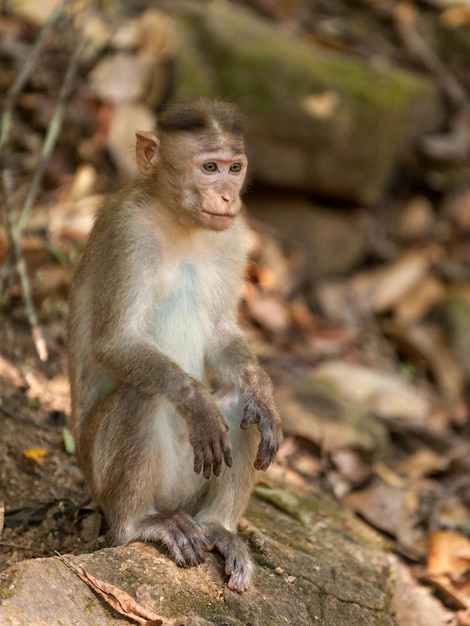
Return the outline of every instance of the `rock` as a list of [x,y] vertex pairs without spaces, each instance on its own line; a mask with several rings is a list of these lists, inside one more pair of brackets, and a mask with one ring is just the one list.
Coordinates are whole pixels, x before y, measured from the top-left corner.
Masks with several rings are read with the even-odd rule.
[[[380,537],[351,513],[343,510],[331,500],[318,494],[301,491],[289,492],[261,487],[257,498],[253,498],[241,533],[249,543],[255,560],[255,588],[241,596],[226,589],[222,561],[218,556],[209,555],[206,563],[196,568],[180,569],[153,546],[137,544],[67,558],[86,569],[88,573],[119,588],[137,601],[140,606],[166,618],[182,618],[182,624],[223,624],[260,626],[287,623],[293,626],[320,623],[324,626],[349,626],[354,623],[363,626],[444,626],[444,611],[425,589],[412,585],[404,569],[389,552]],[[58,626],[62,624],[82,626],[99,626],[130,623],[108,607],[78,577],[56,558],[22,561],[0,575],[0,623],[5,626]]]
[[369,458],[385,458],[388,445],[388,435],[384,424],[364,408],[353,404],[349,400],[345,401],[337,387],[324,380],[313,370],[304,376],[286,377],[276,385],[276,397],[283,420],[283,429],[286,434],[301,437],[315,443],[327,453],[332,453],[346,448],[350,448],[362,452]]
[[[369,204],[375,203],[380,197],[400,154],[425,132],[436,129],[440,118],[439,96],[434,84],[425,77],[388,67],[379,67],[335,53],[326,53],[298,39],[246,9],[222,3],[207,4],[172,2],[164,5],[186,31],[190,28],[211,82],[213,94],[226,96],[240,105],[248,117],[248,148],[251,171],[260,182],[276,187],[307,190],[323,196]],[[187,53],[181,51],[187,67]]]
[[402,376],[397,373],[382,371],[359,364],[336,360],[326,361],[313,370],[315,377],[335,385],[344,399],[355,402],[384,419],[400,418],[412,422],[421,423],[425,422],[431,411],[431,407],[426,396],[413,386]]
[[313,203],[303,198],[290,195],[285,198],[266,196],[259,198],[246,198],[249,214],[272,225],[283,235],[300,243],[306,252],[307,262],[307,269],[312,279],[348,273],[362,261],[366,252],[367,243],[365,235],[361,230],[353,211],[346,212],[324,207]]

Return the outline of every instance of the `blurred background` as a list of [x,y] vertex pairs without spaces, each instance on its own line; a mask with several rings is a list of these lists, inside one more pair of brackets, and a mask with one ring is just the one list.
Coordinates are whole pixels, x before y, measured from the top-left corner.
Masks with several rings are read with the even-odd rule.
[[[74,548],[100,535],[100,517],[92,509],[49,515],[65,497],[72,508],[87,497],[65,424],[69,409],[65,325],[69,282],[103,196],[121,187],[135,174],[134,131],[152,129],[166,103],[180,98],[223,97],[239,105],[247,120],[246,142],[250,175],[244,196],[251,223],[250,256],[240,318],[254,348],[274,380],[287,438],[267,481],[280,485],[295,484],[328,492],[385,535],[393,549],[408,560],[419,579],[446,585],[447,601],[461,624],[469,624],[470,487],[469,400],[470,362],[470,7],[469,1],[321,0],[101,0],[4,0],[0,5],[1,180],[0,245],[0,502],[6,509],[3,539],[23,549],[0,546],[0,568],[35,554]],[[15,509],[28,504],[27,513]]]

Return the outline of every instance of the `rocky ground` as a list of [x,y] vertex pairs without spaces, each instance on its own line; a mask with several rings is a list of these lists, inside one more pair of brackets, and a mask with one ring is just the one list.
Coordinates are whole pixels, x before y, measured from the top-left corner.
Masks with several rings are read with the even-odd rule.
[[[469,624],[470,599],[468,588],[470,428],[468,406],[470,314],[470,216],[468,120],[470,13],[462,3],[365,1],[352,3],[295,0],[243,2],[138,2],[131,6],[63,3],[47,35],[49,3],[7,2],[0,11],[0,89],[5,93],[0,144],[2,157],[0,375],[0,503],[5,509],[0,541],[0,568],[5,570],[21,560],[67,552],[75,553],[104,544],[102,518],[89,502],[65,426],[69,409],[65,347],[66,296],[74,266],[102,197],[133,176],[132,147],[134,130],[151,128],[163,104],[173,97],[225,96],[238,103],[246,114],[251,178],[244,198],[253,221],[250,261],[240,317],[254,347],[273,377],[287,440],[265,481],[272,489],[293,490],[293,486],[333,496],[344,510],[353,511],[375,528],[410,576],[432,590],[441,603],[440,623]],[[49,355],[45,362],[41,340],[33,341],[27,317],[35,325],[12,253],[25,264]],[[256,553],[256,530],[245,531]],[[247,524],[262,526],[258,517],[249,514]],[[423,625],[431,623],[423,607]],[[330,589],[324,580],[318,589]]]

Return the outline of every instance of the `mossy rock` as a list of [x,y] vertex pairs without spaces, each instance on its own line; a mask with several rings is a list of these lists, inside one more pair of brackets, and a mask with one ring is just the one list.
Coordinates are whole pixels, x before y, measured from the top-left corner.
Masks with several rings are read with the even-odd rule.
[[398,158],[422,134],[437,127],[440,119],[439,97],[435,85],[425,77],[385,66],[381,67],[337,53],[327,53],[287,33],[281,28],[245,9],[221,3],[177,3],[167,6],[177,21],[184,21],[185,28],[192,29],[200,57],[205,59],[205,72],[210,74],[215,94],[227,97],[240,105],[249,118],[248,143],[251,171],[261,182],[278,187],[302,189],[324,196],[368,204],[374,203],[380,198]]

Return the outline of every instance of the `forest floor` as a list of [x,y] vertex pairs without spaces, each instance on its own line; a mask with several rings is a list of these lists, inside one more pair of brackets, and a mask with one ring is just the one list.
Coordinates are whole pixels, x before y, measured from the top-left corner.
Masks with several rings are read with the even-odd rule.
[[[284,419],[286,439],[268,479],[282,486],[293,484],[323,489],[378,530],[418,580],[430,585],[452,611],[453,624],[470,625],[470,415],[468,399],[470,372],[470,195],[466,182],[440,192],[425,186],[424,177],[417,186],[397,189],[375,211],[348,210],[366,234],[362,262],[341,276],[312,277],[306,282],[306,260],[301,250],[265,226],[256,228],[241,318],[253,346],[273,378]],[[100,198],[121,181],[105,143],[112,106],[89,93],[88,67],[79,76],[56,149],[45,173],[42,192],[20,240],[49,354],[43,363],[36,354],[11,254],[7,219],[0,226],[0,264],[11,272],[0,288],[0,571],[23,559],[85,550],[104,542],[102,515],[91,504],[66,427],[70,407],[66,351],[66,300],[75,261],[80,253]],[[10,159],[16,175],[18,208],[36,171],[39,154],[70,54],[68,38],[56,34],[46,47],[44,60],[18,98]],[[298,5],[312,12],[311,29],[318,27],[324,12],[325,33],[315,34],[329,49],[353,47],[354,54],[369,55],[370,30],[349,33],[348,4],[299,2],[281,3],[283,7]],[[41,30],[17,15],[0,16],[0,89],[9,90]],[[321,373],[337,385],[336,395],[311,385],[310,375]],[[416,18],[438,19],[437,10],[420,3]],[[345,413],[353,405],[364,411],[352,426]],[[390,47],[399,61],[407,54],[392,36]],[[336,43],[334,24],[341,24],[346,34]],[[460,66],[459,80],[468,80],[468,63]],[[252,3],[269,12],[269,1]],[[365,2],[362,13],[376,14]],[[327,209],[337,218],[338,206]],[[42,4],[32,0],[31,10]]]
[[53,555],[55,551],[70,552],[83,550],[84,542],[79,527],[81,506],[90,498],[74,456],[64,451],[63,432],[69,404],[64,343],[64,323],[55,323],[47,326],[45,331],[51,355],[47,363],[41,363],[35,355],[28,326],[26,322],[3,314],[0,320],[0,433],[0,483],[1,503],[5,508],[5,526],[0,536],[0,570],[22,559]]

